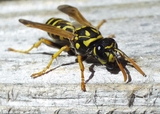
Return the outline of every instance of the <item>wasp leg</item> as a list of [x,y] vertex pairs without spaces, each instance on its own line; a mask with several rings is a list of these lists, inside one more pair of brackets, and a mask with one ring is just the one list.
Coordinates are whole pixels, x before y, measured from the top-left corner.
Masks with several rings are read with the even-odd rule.
[[84,66],[82,62],[82,57],[83,56],[79,55],[77,57],[80,68],[81,72],[81,88],[85,93],[86,90],[85,85],[84,72]]
[[114,34],[110,34],[107,38],[115,38],[115,35]]
[[70,49],[67,45],[65,46],[63,46],[59,51],[52,55],[52,57],[50,61],[46,67],[41,71],[37,73],[32,74],[31,77],[35,78],[39,77],[45,73],[47,69],[49,69],[54,59],[58,57],[61,53],[63,51],[69,51]]
[[[43,38],[39,38],[41,39],[32,46],[32,47],[27,50],[17,50],[12,48],[8,48],[9,51],[12,51],[22,53],[28,53],[34,48],[38,48],[41,44],[42,43],[43,43],[51,47],[53,47],[55,44],[51,41],[47,39]],[[55,45],[55,47],[56,47],[56,46]]]
[[101,29],[99,28],[107,21],[103,19],[96,27],[97,29]]
[[95,64],[92,64],[89,68],[89,70],[91,73],[89,77],[85,82],[85,84],[89,82],[88,81],[92,79],[94,75],[95,72],[94,69]]
[[[62,64],[58,66],[47,71],[42,74],[43,75],[48,73],[62,66],[65,66],[77,63],[78,62],[72,62],[68,63]],[[35,78],[36,78],[36,77],[35,76]]]

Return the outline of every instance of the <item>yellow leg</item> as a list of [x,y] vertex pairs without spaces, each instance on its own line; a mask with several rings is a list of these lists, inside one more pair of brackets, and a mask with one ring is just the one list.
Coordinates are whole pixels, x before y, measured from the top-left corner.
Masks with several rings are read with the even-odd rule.
[[35,78],[39,77],[45,73],[47,69],[49,69],[54,59],[58,57],[61,53],[63,51],[68,51],[71,49],[67,46],[63,46],[59,51],[52,55],[52,57],[50,61],[46,67],[41,71],[37,73],[32,74],[31,77]]
[[12,48],[8,48],[9,51],[12,51],[22,53],[28,53],[34,48],[38,48],[41,44],[42,43],[47,44],[45,45],[52,46],[53,44],[53,42],[47,39],[43,38],[42,38],[37,42],[32,46],[32,47],[27,50],[17,50]]
[[84,66],[82,62],[82,57],[83,56],[79,55],[77,57],[80,68],[81,72],[81,88],[85,93],[86,90],[85,85],[84,72]]
[[107,38],[115,38],[115,35],[114,34],[110,34]]
[[107,20],[102,20],[96,27],[97,29],[101,29],[100,28],[106,21]]

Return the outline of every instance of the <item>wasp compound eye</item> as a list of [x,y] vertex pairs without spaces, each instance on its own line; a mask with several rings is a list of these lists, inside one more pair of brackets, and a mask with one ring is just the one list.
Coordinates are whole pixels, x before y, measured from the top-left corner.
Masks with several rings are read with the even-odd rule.
[[104,51],[105,51],[103,46],[102,45],[98,45],[96,48],[96,56],[97,54],[98,58],[105,59],[104,56]]

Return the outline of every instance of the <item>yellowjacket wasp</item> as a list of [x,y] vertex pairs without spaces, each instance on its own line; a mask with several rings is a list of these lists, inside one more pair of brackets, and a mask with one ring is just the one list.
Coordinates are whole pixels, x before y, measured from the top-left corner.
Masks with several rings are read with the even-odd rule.
[[127,56],[124,52],[119,49],[118,48],[116,41],[112,38],[103,38],[99,30],[98,30],[100,27],[105,21],[106,20],[102,20],[102,21],[97,27],[93,27],[91,23],[86,20],[78,10],[78,9],[72,6],[66,5],[60,5],[58,8],[59,10],[73,18],[81,24],[82,26],[78,28],[76,28],[69,22],[65,20],[57,18],[52,18],[47,21],[46,24],[43,24],[23,19],[19,19],[19,22],[29,27],[36,28],[46,31],[52,39],[52,41],[44,38],[42,38],[29,49],[25,51],[17,50],[10,48],[8,49],[11,51],[23,53],[28,53],[34,48],[35,48],[39,47],[41,43],[43,43],[49,46],[59,48],[59,51],[52,55],[52,57],[50,61],[46,67],[41,71],[37,73],[30,75],[34,78],[38,77],[45,73],[50,67],[54,59],[60,55],[62,51],[66,51],[70,54],[77,55],[77,59],[80,67],[81,73],[81,89],[86,92],[84,73],[84,66],[82,62],[82,57],[84,56],[89,57],[87,56],[92,56],[97,59],[100,63],[107,66],[108,67],[114,67],[116,63],[121,71],[122,71],[124,77],[124,81],[128,80],[127,79],[127,74],[119,58],[120,55],[123,58],[128,62],[132,64],[134,68],[138,71],[144,76],[146,76],[145,74],[135,62]]

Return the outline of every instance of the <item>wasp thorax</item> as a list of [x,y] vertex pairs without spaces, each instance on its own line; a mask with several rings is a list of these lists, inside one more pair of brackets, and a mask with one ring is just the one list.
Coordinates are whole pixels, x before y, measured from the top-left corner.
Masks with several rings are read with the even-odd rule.
[[85,26],[81,26],[83,27],[76,29],[75,34],[76,38],[75,36],[74,43],[74,45],[77,51],[78,52],[83,55],[86,54],[91,50],[92,50],[92,48],[95,43],[96,42],[101,39],[102,39],[102,36],[100,32],[96,29],[92,27]]

